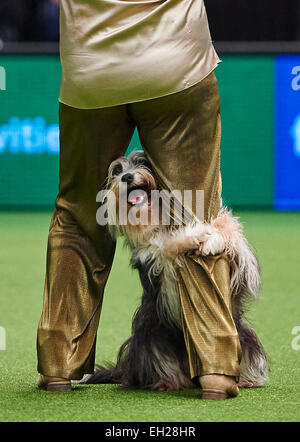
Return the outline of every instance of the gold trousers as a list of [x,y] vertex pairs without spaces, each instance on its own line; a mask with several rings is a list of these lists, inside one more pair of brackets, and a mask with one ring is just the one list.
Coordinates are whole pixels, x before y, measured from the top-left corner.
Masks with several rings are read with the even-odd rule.
[[[49,232],[43,310],[38,329],[37,345],[39,373],[50,376],[79,379],[86,373],[92,373],[94,368],[96,338],[105,285],[110,272],[115,250],[115,244],[108,234],[107,229],[98,225],[96,221],[96,212],[99,206],[95,198],[104,183],[109,165],[113,160],[124,154],[136,127],[142,144],[164,188],[182,190],[204,190],[204,204],[205,218],[209,219],[218,212],[221,188],[220,171],[220,108],[217,81],[213,72],[201,82],[183,91],[156,99],[119,106],[89,110],[81,110],[60,104],[60,184]],[[201,258],[186,258],[178,276],[182,309],[183,327],[190,364],[191,377],[212,373],[239,376],[239,365],[241,357],[240,343],[232,316],[230,293],[229,266],[225,255],[215,257]]]

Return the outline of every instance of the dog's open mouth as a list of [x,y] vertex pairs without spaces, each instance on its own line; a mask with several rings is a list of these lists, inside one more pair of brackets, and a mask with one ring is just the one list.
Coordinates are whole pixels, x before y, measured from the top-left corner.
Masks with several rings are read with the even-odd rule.
[[133,206],[139,206],[143,205],[147,203],[149,205],[151,202],[151,191],[146,185],[144,186],[140,186],[132,187],[128,188],[128,203]]

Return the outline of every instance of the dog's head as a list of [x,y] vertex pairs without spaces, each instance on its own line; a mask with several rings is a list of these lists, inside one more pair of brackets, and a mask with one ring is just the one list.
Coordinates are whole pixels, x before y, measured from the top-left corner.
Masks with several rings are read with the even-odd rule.
[[[111,214],[115,213],[116,217],[110,216],[110,219],[115,221],[115,227],[110,227],[111,232],[115,234],[129,235],[129,230],[133,235],[133,230],[141,229],[141,225],[146,225],[141,222],[135,223],[134,219],[147,219],[147,225],[149,222],[149,217],[151,209],[151,191],[156,190],[157,185],[151,164],[143,151],[133,151],[128,157],[121,157],[112,162],[108,170],[107,185],[107,189],[113,192],[115,198],[108,197],[108,210]],[[128,224],[125,228],[124,222],[120,222],[120,213],[126,205],[126,215]]]
[[134,151],[127,157],[121,157],[111,163],[108,172],[107,188],[115,193],[118,197],[122,196],[126,196],[127,202],[130,206],[141,206],[145,204],[150,204],[151,198],[151,190],[156,190],[156,184],[151,164],[145,155],[143,151]]

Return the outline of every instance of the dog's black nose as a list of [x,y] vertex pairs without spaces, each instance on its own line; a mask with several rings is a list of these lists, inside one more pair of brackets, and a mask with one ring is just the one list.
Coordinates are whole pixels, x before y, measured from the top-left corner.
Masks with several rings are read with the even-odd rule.
[[128,184],[132,183],[134,178],[133,174],[129,173],[127,173],[123,175],[121,179],[123,182],[127,182]]

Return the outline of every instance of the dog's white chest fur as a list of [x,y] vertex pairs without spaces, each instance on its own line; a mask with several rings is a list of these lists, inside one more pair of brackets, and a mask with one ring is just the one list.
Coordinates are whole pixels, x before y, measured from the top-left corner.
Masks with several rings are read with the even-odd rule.
[[[161,288],[157,303],[157,312],[159,317],[170,324],[174,324],[180,329],[182,328],[181,321],[180,297],[178,287],[177,272],[173,262],[161,251],[164,250],[156,245],[158,244],[152,244],[147,247],[143,247],[134,253],[134,261],[139,260],[143,266],[149,266],[149,279],[151,282],[151,274],[152,274],[160,278]],[[156,241],[160,241],[157,237]]]

